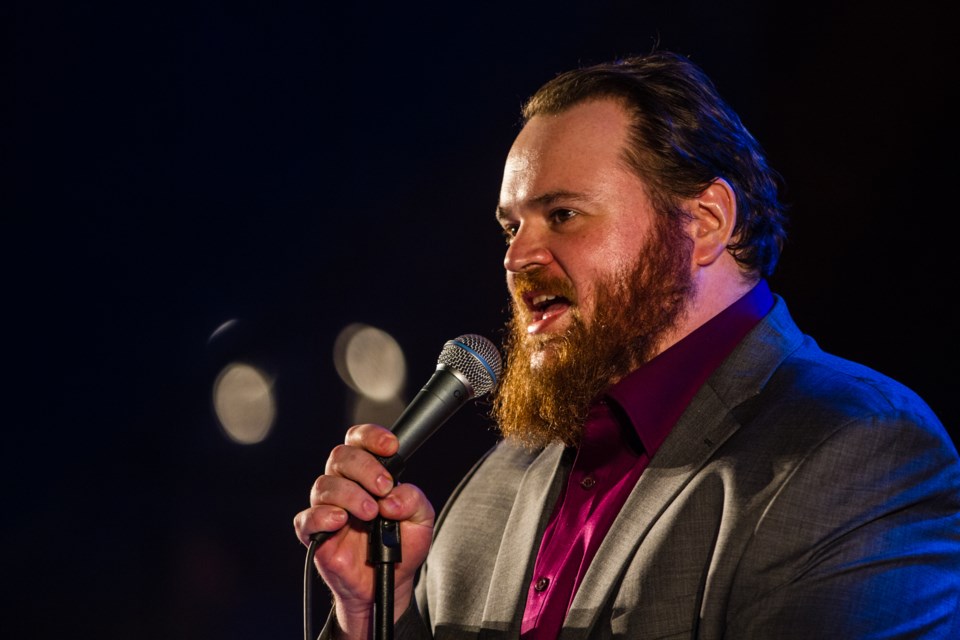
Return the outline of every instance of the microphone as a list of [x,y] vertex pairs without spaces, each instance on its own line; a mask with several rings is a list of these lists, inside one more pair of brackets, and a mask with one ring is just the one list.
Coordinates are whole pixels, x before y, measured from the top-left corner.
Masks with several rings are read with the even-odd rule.
[[471,399],[484,396],[495,387],[501,374],[502,365],[500,353],[489,339],[475,334],[465,334],[446,342],[438,358],[436,371],[395,422],[391,430],[400,441],[397,453],[381,461],[394,478],[402,472],[409,457],[457,411]]
[[[466,334],[446,342],[438,358],[436,371],[398,418],[391,429],[399,440],[398,452],[387,459],[377,457],[395,479],[403,470],[408,458],[458,410],[472,398],[484,396],[495,387],[501,374],[501,357],[497,349],[487,338],[474,334]],[[399,528],[396,522],[378,517],[374,522],[370,536],[370,561],[376,565],[376,603],[374,607],[376,637],[392,638],[393,608],[393,563],[400,561],[400,545]],[[304,572],[304,621],[305,639],[314,638],[311,627],[311,564],[316,547],[335,534],[321,531],[311,535]]]
[[[487,338],[474,334],[466,334],[446,342],[438,358],[436,371],[401,414],[391,429],[399,439],[398,452],[388,458],[377,457],[395,479],[404,469],[407,459],[459,409],[470,400],[487,394],[495,387],[501,374],[502,365],[499,351]],[[335,532],[316,532],[311,537],[312,545],[321,544]],[[305,577],[305,595],[309,581]]]

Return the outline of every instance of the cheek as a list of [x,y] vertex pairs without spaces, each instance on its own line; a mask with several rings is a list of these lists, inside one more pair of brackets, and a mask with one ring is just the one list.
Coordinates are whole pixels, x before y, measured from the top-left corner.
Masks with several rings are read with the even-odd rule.
[[578,247],[573,247],[572,253],[586,258],[603,270],[608,270],[634,262],[647,237],[642,222],[629,218],[621,217],[616,220],[604,221],[604,225],[593,228],[576,238]]
[[637,260],[638,250],[632,246],[622,246],[611,243],[595,245],[572,256],[565,266],[567,272],[578,288],[586,286],[590,290],[594,282],[611,279],[630,270]]
[[611,239],[606,253],[609,257],[608,261],[611,265],[615,264],[617,268],[621,269],[628,268],[637,262],[641,252],[644,249],[646,236],[641,233],[639,229],[635,229],[630,233],[622,233]]
[[609,245],[582,252],[568,263],[566,272],[577,292],[578,305],[588,316],[592,314],[595,305],[596,291],[600,283],[611,283],[623,278],[635,268],[639,255],[639,250],[633,246]]

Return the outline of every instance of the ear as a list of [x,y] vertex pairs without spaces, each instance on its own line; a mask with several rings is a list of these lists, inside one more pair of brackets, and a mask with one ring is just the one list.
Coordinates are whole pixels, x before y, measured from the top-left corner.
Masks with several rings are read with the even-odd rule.
[[688,226],[694,245],[692,257],[693,265],[700,266],[707,266],[715,262],[726,250],[732,236],[736,220],[736,197],[734,191],[724,179],[717,178],[698,196],[687,201],[685,208],[691,216]]

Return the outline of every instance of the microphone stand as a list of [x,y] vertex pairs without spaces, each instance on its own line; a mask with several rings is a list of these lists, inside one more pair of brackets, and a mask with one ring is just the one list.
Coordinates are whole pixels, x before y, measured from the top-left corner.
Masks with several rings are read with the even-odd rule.
[[394,635],[394,565],[401,561],[401,547],[399,523],[379,516],[373,522],[369,540],[368,559],[375,569],[374,636],[375,640],[392,640]]
[[[399,441],[399,451],[389,458],[380,460],[396,479],[402,470],[406,459],[442,424],[467,401],[474,397],[485,395],[494,387],[501,372],[501,356],[489,340],[475,334],[467,334],[446,342],[439,358],[436,372],[399,417],[392,429]],[[393,640],[394,597],[394,564],[401,562],[400,526],[397,522],[376,517],[372,525],[368,550],[368,562],[375,567],[374,637],[378,640]],[[311,589],[311,568],[317,546],[334,534],[330,532],[318,532],[311,536],[304,572],[304,628],[305,640],[312,640]]]

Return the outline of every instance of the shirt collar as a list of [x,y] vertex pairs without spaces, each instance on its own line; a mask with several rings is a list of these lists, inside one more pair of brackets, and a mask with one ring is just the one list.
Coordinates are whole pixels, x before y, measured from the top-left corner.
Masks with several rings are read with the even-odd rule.
[[628,375],[608,390],[605,396],[614,402],[633,426],[648,456],[653,456],[696,393],[714,371],[754,326],[769,312],[773,305],[773,297],[766,280],[761,280],[749,292],[698,328],[647,363]]

